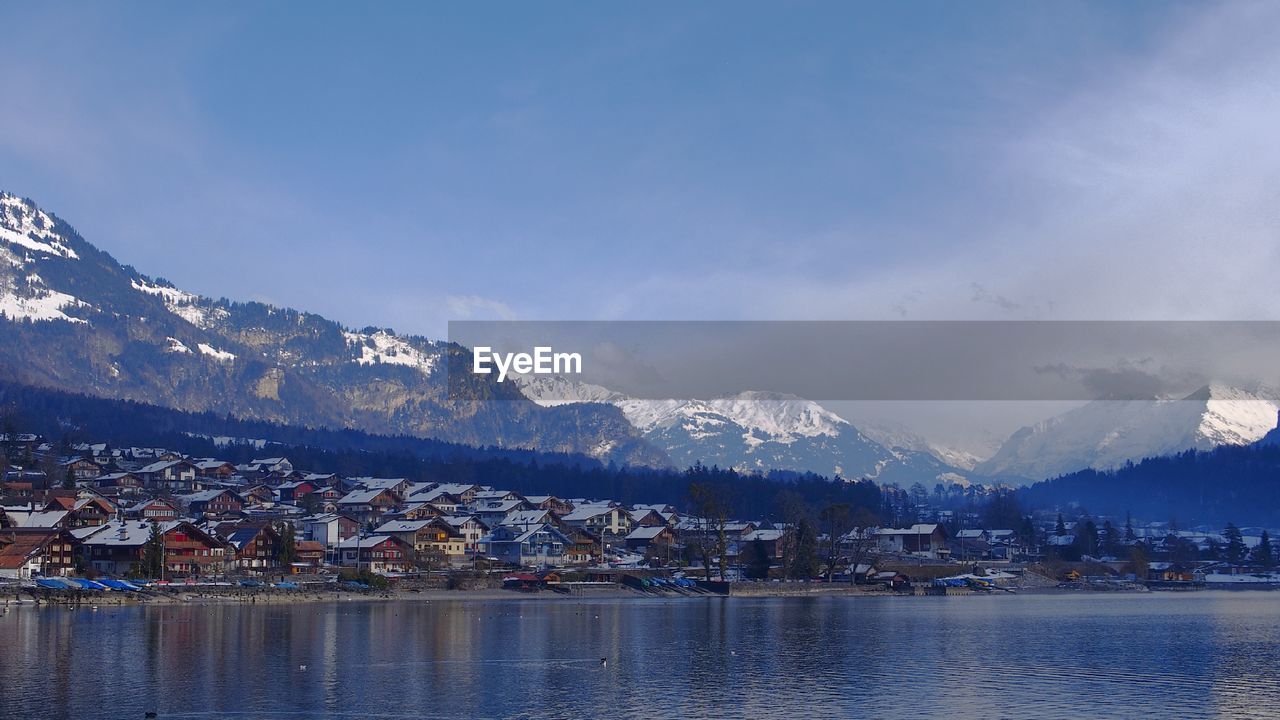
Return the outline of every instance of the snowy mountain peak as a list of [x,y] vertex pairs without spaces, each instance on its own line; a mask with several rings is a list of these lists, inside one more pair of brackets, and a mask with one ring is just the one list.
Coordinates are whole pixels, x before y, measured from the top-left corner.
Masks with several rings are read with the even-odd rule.
[[78,259],[78,255],[67,243],[67,239],[55,231],[55,221],[31,202],[0,191],[0,240],[8,246],[10,251],[20,248],[28,251],[71,259]]
[[1095,401],[1015,432],[991,459],[977,465],[976,471],[991,475],[1010,475],[1033,479],[1042,479],[1086,468],[1108,469],[1147,457],[1169,455],[1190,449],[1207,450],[1222,445],[1240,445],[1256,442],[1276,426],[1278,407],[1273,395],[1213,383],[1179,399],[1143,401]]

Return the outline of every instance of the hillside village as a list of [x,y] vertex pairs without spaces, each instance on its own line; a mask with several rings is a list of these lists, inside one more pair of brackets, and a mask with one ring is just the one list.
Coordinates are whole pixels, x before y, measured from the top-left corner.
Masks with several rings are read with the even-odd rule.
[[[941,485],[931,500],[920,488],[884,487],[880,516],[835,507],[796,522],[726,517],[708,497],[691,513],[692,501],[625,506],[607,498],[571,498],[526,494],[482,484],[412,482],[404,478],[349,477],[295,466],[287,457],[259,457],[247,463],[192,457],[162,448],[77,444],[65,456],[38,434],[0,435],[7,463],[0,502],[0,579],[23,582],[56,577],[119,578],[164,582],[224,578],[334,577],[342,570],[398,579],[465,570],[516,573],[522,585],[550,570],[647,570],[715,580],[818,579],[902,588],[915,581],[973,570],[1016,579],[1024,568],[1057,561],[1090,563],[1105,579],[1200,584],[1208,580],[1275,582],[1270,534],[1266,529],[1180,530],[1165,523],[1134,524],[1048,513],[1025,515],[1012,527],[984,527],[979,508],[957,509]],[[1074,569],[1059,579],[1076,582],[1082,574]],[[886,514],[900,522],[878,522]]]

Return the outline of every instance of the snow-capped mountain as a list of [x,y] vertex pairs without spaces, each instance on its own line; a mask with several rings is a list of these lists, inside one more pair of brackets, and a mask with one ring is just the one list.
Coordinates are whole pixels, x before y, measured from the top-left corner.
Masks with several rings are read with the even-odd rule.
[[[0,379],[110,398],[133,400],[190,411],[206,411],[305,426],[350,427],[375,433],[404,434],[470,444],[587,454],[618,463],[666,465],[667,456],[643,440],[618,409],[597,404],[548,409],[527,401],[515,387],[468,373],[469,353],[459,346],[371,327],[356,331],[314,314],[262,304],[209,299],[141,274],[88,243],[68,224],[26,200],[0,192]],[[465,380],[450,385],[445,378],[452,369]]]
[[886,482],[932,482],[957,479],[957,470],[927,451],[903,447],[889,448],[867,437],[849,422],[815,402],[789,395],[752,391],[706,400],[652,400],[631,398],[599,386],[576,382],[557,376],[520,377],[523,392],[534,401],[551,407],[571,403],[603,403],[617,406],[646,439],[665,451],[677,465],[703,464],[757,471],[779,470],[810,471],[853,479],[867,477]]
[[1172,454],[1190,449],[1206,450],[1222,445],[1245,445],[1259,440],[1277,425],[1277,403],[1274,395],[1266,391],[1252,392],[1222,385],[1209,385],[1184,398],[1143,401],[1096,401],[1015,432],[991,459],[978,464],[974,470],[985,475],[1007,476],[1038,480],[1086,468],[1107,469],[1144,458]]

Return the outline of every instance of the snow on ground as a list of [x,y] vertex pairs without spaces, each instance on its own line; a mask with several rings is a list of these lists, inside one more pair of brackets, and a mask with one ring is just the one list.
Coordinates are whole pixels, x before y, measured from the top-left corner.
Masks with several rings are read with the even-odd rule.
[[188,354],[192,352],[189,347],[176,338],[168,337],[169,346],[166,352],[183,353]]
[[203,329],[209,328],[215,321],[227,317],[229,313],[223,308],[209,305],[207,301],[199,296],[176,288],[152,284],[134,279],[131,284],[134,289],[161,298],[170,312],[192,324]]
[[71,295],[51,290],[38,290],[32,297],[22,297],[11,291],[0,290],[0,314],[10,320],[28,319],[35,321],[49,321],[58,320],[75,323],[85,323],[85,320],[68,316],[62,311],[67,308],[81,306],[85,304]]
[[48,215],[10,194],[0,192],[0,240],[34,251],[71,259],[78,259],[78,255],[67,245],[64,238],[53,231],[54,221]]
[[209,356],[220,362],[231,362],[236,359],[236,355],[232,353],[218,349],[206,343],[199,343],[198,348],[202,354]]
[[424,374],[430,373],[434,365],[435,358],[422,352],[403,339],[385,331],[378,331],[372,334],[344,332],[348,344],[360,348],[361,356],[353,360],[361,365],[370,365],[377,363],[399,365],[416,368]]

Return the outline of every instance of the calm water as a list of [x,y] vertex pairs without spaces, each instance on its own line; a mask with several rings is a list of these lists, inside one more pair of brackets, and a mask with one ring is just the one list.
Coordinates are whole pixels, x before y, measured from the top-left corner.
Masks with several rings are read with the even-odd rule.
[[1275,717],[1280,714],[1280,593],[1203,593],[1180,594],[893,598],[452,601],[264,606],[144,607],[85,610],[18,608],[0,618],[0,718],[142,718],[145,710],[157,710],[160,718],[307,718],[892,717]]

